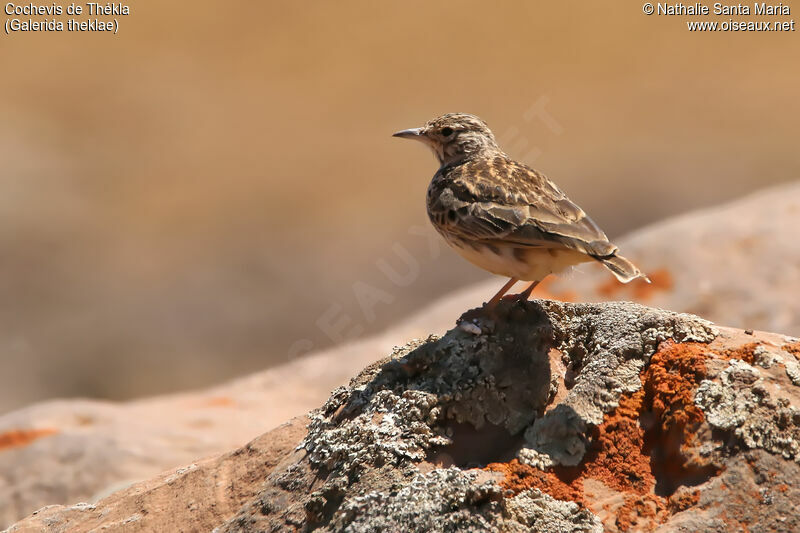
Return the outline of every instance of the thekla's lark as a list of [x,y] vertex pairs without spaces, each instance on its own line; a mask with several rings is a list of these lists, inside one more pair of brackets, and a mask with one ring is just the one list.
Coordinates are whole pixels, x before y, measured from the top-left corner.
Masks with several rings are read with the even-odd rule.
[[546,276],[583,262],[599,261],[621,281],[626,283],[637,278],[648,279],[632,262],[617,254],[618,248],[611,243],[603,231],[547,177],[526,165],[513,160],[498,147],[493,134],[484,121],[470,114],[454,113],[435,118],[421,127],[399,131],[393,136],[418,140],[431,147],[440,165],[427,190],[427,209],[430,220],[449,245],[470,262],[488,271],[512,279],[489,301],[492,306],[519,280],[532,281],[519,298],[527,299],[534,287]]

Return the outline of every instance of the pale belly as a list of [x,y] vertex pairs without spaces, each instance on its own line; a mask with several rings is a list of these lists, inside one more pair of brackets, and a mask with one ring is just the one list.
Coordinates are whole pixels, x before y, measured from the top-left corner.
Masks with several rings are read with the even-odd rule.
[[505,245],[467,245],[446,239],[449,245],[463,257],[475,265],[494,274],[526,281],[538,281],[550,274],[555,274],[563,271],[570,267],[580,263],[592,261],[591,257],[576,251],[565,249],[531,247],[527,248],[519,248]]

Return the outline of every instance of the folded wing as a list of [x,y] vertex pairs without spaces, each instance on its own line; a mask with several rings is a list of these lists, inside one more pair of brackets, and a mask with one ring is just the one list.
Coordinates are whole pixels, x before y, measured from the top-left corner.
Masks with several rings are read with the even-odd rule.
[[643,275],[629,260],[616,255],[617,249],[598,226],[551,181],[533,169],[502,156],[497,156],[494,160],[467,162],[450,170],[447,179],[441,180],[438,190],[432,191],[435,197],[429,204],[429,215],[445,230],[466,239],[489,242],[495,241],[525,247],[563,248],[580,251],[602,262],[620,280],[626,282]]

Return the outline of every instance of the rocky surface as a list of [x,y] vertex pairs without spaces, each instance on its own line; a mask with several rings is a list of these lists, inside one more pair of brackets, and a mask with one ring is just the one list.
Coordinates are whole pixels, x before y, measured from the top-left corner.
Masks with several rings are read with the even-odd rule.
[[238,390],[228,385],[199,393],[176,395],[121,404],[83,400],[47,402],[0,417],[0,529],[43,506],[56,503],[92,502],[131,483],[157,475],[165,470],[240,447],[257,435],[275,426],[274,416],[265,400],[264,390],[256,387]]
[[[331,392],[402,340],[446,331],[461,311],[486,300],[501,283],[497,277],[443,299],[382,334],[287,362],[283,365],[206,390],[118,404],[87,400],[51,401],[0,416],[0,528],[47,504],[93,501],[131,483],[196,460],[241,446],[258,434],[322,404]],[[705,210],[663,222],[619,241],[620,246],[652,276],[654,284],[619,285],[605,272],[587,265],[566,278],[546,281],[535,296],[564,300],[631,299],[666,308],[697,313],[713,321],[743,327],[800,335],[800,301],[794,295],[800,287],[800,249],[793,235],[800,220],[800,183],[758,193],[726,206]],[[800,383],[800,367],[789,365],[788,369],[795,383]],[[533,451],[527,460],[537,462]]]
[[52,506],[43,508],[21,523],[11,527],[9,531],[43,532],[106,531],[165,531],[209,531],[239,509],[242,502],[257,495],[264,479],[284,456],[290,453],[305,433],[306,417],[298,417],[259,437],[245,446],[220,456],[194,462],[108,495],[96,504],[80,503],[68,506]]
[[[702,319],[627,303],[573,304],[539,300],[530,302],[504,302],[494,315],[472,310],[446,335],[414,341],[370,366],[309,415],[307,432],[295,423],[257,440],[262,448],[276,441],[270,456],[253,454],[254,443],[227,455],[128,488],[92,504],[48,507],[10,528],[11,532],[50,530],[87,531],[100,526],[122,531],[216,528],[217,532],[302,530],[339,531],[731,531],[797,531],[800,521],[793,509],[800,500],[797,441],[800,436],[800,388],[795,384],[800,343],[794,337],[716,327]],[[264,462],[251,477],[244,475],[246,461]]]

